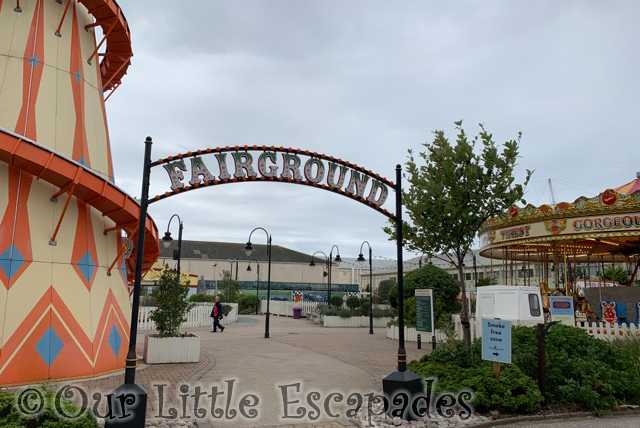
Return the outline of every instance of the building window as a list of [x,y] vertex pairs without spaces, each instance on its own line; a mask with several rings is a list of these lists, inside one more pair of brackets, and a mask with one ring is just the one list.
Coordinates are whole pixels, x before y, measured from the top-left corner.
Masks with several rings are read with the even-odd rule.
[[465,280],[466,280],[470,281],[471,279],[471,273],[465,273]]
[[484,272],[480,272],[479,274],[478,272],[478,278],[480,279],[484,279]]
[[458,278],[458,274],[453,274],[453,278],[456,280],[460,279]]

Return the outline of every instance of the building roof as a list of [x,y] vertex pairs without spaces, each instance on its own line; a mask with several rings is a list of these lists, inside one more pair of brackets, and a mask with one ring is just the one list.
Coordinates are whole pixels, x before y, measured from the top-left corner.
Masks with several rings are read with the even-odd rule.
[[[491,259],[483,257],[479,255],[479,250],[471,250],[465,255],[464,263],[466,268],[473,268],[473,256],[476,255],[476,268],[489,267],[492,263]],[[435,266],[445,270],[454,268],[454,265],[450,263],[444,254],[430,259],[422,255],[422,265],[431,263]],[[415,257],[403,261],[403,269],[405,273],[420,267],[420,261],[421,257]],[[388,274],[395,273],[397,269],[396,262],[394,261],[385,261],[389,264],[378,269],[374,268],[374,273],[383,274]],[[501,261],[497,261],[493,260],[493,265],[500,265]]]
[[[198,241],[182,240],[181,259],[225,260],[232,260],[247,261],[254,259],[260,262],[268,260],[267,253],[267,246],[253,243],[254,252],[248,258],[244,250],[246,244],[222,242]],[[297,263],[309,263],[311,259],[310,255],[276,245],[272,245],[272,262]],[[173,254],[173,250],[178,248],[177,240],[173,239],[171,247],[165,248],[161,243],[160,248],[160,258],[171,258]]]

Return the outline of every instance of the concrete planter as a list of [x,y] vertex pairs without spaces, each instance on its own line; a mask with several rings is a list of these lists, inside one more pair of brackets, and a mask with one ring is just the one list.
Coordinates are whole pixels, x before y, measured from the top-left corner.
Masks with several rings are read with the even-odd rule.
[[196,335],[184,337],[170,337],[162,338],[145,335],[144,342],[144,361],[149,364],[170,363],[178,363],[199,362],[200,346],[200,337]]
[[[354,316],[347,318],[342,318],[338,316],[328,316],[324,315],[322,322],[324,327],[338,328],[341,327],[369,327],[369,316]],[[382,317],[380,318],[373,318],[373,328],[386,327],[388,322],[393,318],[387,317]]]

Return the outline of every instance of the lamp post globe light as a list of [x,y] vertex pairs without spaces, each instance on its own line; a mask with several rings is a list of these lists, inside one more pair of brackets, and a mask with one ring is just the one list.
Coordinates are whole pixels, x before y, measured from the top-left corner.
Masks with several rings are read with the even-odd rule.
[[178,248],[173,253],[173,259],[177,261],[177,265],[176,278],[180,284],[180,277],[181,269],[180,265],[181,257],[181,249],[182,239],[183,223],[180,217],[175,213],[170,219],[167,226],[167,230],[164,235],[162,239],[163,248],[167,249],[172,246],[173,239],[169,230],[173,218],[177,218],[179,223],[178,244]]
[[372,275],[372,249],[368,241],[364,241],[361,245],[359,255],[356,261],[361,264],[365,262],[365,259],[363,255],[362,251],[364,244],[367,244],[369,251],[369,286],[370,290],[369,303],[370,308],[369,309],[369,317],[370,325],[369,334],[373,334],[373,317],[372,312],[373,308],[372,299],[373,286]]
[[253,251],[253,247],[251,241],[251,236],[256,230],[260,230],[264,231],[267,237],[268,268],[267,289],[267,307],[265,317],[265,333],[264,337],[269,339],[269,335],[270,297],[270,280],[271,270],[272,248],[272,238],[270,234],[265,229],[261,227],[257,227],[251,231],[248,241],[245,248],[246,257],[250,257]]
[[[257,271],[256,293],[257,300],[256,307],[256,315],[258,315],[259,311],[260,300],[259,295],[259,287],[260,265],[256,259],[251,259],[248,264],[246,271],[252,271],[251,266],[251,261],[255,262]],[[246,247],[245,250],[246,252]]]

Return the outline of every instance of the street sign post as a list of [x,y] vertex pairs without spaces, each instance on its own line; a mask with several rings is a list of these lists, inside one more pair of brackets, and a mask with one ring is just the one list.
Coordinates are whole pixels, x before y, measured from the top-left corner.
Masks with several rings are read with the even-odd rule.
[[432,336],[435,334],[434,322],[433,299],[433,289],[415,289],[416,315],[416,331],[419,333],[426,333]]
[[573,297],[569,296],[550,296],[550,312],[552,321],[558,321],[563,324],[575,327],[575,315],[573,301]]
[[505,363],[509,364],[512,362],[511,357],[511,322],[494,319],[482,319],[482,359],[499,363]]

